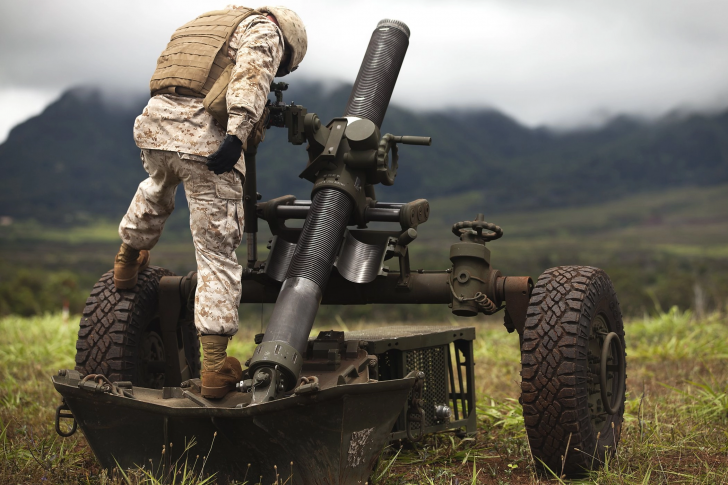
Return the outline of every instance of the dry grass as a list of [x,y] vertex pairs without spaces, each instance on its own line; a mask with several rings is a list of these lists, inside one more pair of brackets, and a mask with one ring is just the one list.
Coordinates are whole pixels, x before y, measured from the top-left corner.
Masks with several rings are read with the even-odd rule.
[[[699,321],[690,314],[673,310],[657,318],[629,321],[626,327],[628,351],[628,402],[622,442],[615,457],[600,471],[581,483],[616,484],[668,483],[728,484],[728,320],[718,314]],[[109,477],[100,468],[80,432],[67,440],[56,436],[52,424],[54,408],[60,401],[48,379],[59,368],[72,368],[77,320],[63,321],[59,315],[31,318],[8,317],[0,320],[0,483],[160,484],[159,478],[139,471],[123,476],[119,473]],[[479,324],[476,345],[476,370],[479,399],[478,408],[480,424],[478,435],[461,440],[448,433],[428,437],[415,447],[396,444],[386,451],[375,474],[377,484],[506,484],[539,483],[532,465],[517,398],[519,391],[519,357],[517,338],[496,324]],[[252,337],[259,329],[252,324],[235,339],[230,352],[241,357],[252,351]],[[205,480],[189,470],[191,464],[178,463],[176,484],[201,485]]]

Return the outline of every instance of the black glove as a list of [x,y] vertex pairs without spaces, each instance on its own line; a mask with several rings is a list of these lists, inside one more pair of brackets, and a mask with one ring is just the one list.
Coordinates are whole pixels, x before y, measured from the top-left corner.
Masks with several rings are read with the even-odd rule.
[[242,152],[243,144],[236,136],[228,134],[215,153],[209,156],[206,164],[209,170],[218,175],[229,172],[232,170],[238,161]]

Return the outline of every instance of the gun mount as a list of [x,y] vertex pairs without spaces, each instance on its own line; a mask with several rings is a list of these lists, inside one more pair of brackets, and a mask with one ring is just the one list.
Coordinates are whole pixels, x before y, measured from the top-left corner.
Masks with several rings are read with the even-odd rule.
[[[375,186],[395,184],[401,145],[431,146],[431,137],[382,134],[380,130],[409,41],[409,28],[401,22],[383,19],[375,29],[343,115],[325,124],[304,106],[284,103],[285,82],[270,85],[276,101],[269,102],[269,126],[287,130],[288,143],[307,146],[308,161],[299,176],[313,184],[310,201],[288,195],[263,202],[256,186],[256,147],[245,147],[246,175],[243,190],[248,259],[242,275],[242,304],[276,303],[264,334],[258,336],[237,391],[215,403],[201,397],[199,387],[199,348],[191,316],[198,275],[174,276],[162,268],[151,267],[141,274],[138,288],[118,298],[109,272],[96,285],[80,329],[76,371],[64,371],[52,381],[65,400],[55,415],[58,434],[69,435],[59,427],[69,408],[103,466],[131,466],[154,458],[162,444],[198,439],[205,447],[218,431],[231,449],[213,458],[208,467],[229,479],[244,480],[248,471],[237,464],[253,462],[255,472],[269,479],[277,463],[295,462],[294,483],[363,483],[369,476],[379,453],[389,439],[417,440],[427,433],[449,430],[476,432],[474,363],[472,347],[473,327],[393,327],[361,332],[321,332],[315,339],[309,338],[320,304],[446,304],[458,318],[503,312],[506,330],[518,333],[522,356],[522,405],[532,453],[547,467],[575,475],[598,465],[618,441],[624,409],[625,374],[624,332],[617,299],[607,275],[596,267],[563,266],[545,271],[535,284],[529,276],[506,276],[492,266],[489,243],[503,237],[503,230],[478,213],[473,220],[454,223],[449,265],[438,271],[411,270],[409,246],[418,238],[417,228],[429,220],[430,206],[426,199],[400,203],[377,201]],[[117,314],[128,315],[139,347],[127,352],[123,361],[100,360],[91,365],[84,357],[114,343],[84,337],[97,328],[106,328]],[[273,236],[266,260],[257,259],[258,220],[266,221]],[[139,424],[146,447],[135,447],[141,436],[127,425],[130,419]],[[592,461],[566,447],[595,451]],[[158,464],[170,467],[172,449]],[[384,223],[387,229],[368,229],[371,222]],[[301,228],[286,225],[290,220],[303,220]],[[398,262],[397,272],[389,268],[389,260]]]
[[[317,116],[301,106],[284,104],[282,93],[286,86],[279,84],[272,86],[277,101],[269,107],[272,121],[283,124],[288,130],[289,141],[295,145],[307,140],[309,161],[299,176],[313,182],[312,199],[294,248],[263,340],[258,346],[250,362],[250,369],[258,384],[253,391],[253,405],[274,399],[278,393],[292,390],[297,384],[303,362],[303,353],[321,301],[348,225],[351,220],[360,228],[366,227],[365,211],[375,205],[374,184],[393,185],[397,169],[397,142],[430,145],[430,138],[381,136],[379,131],[409,42],[409,29],[401,21],[381,21],[372,37],[343,117],[334,119],[324,127]],[[397,244],[401,252],[406,252],[405,246]],[[389,163],[389,151],[393,160]]]

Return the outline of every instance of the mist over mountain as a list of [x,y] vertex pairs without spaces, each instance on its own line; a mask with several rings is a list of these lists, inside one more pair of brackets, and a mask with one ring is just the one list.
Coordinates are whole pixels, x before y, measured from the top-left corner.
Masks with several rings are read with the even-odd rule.
[[[416,112],[401,106],[390,106],[382,130],[384,134],[433,136],[432,147],[401,146],[398,178],[394,187],[376,187],[379,200],[398,201],[456,195],[468,191],[481,192],[483,209],[500,212],[572,206],[620,198],[627,195],[686,186],[709,186],[728,182],[728,112],[707,115],[693,114],[647,122],[619,116],[601,128],[561,133],[524,127],[504,114],[490,110]],[[99,217],[117,219],[123,215],[137,186],[146,177],[132,135],[133,122],[147,101],[143,96],[124,103],[111,103],[97,90],[85,88],[70,90],[39,114],[14,128],[0,149],[0,215],[21,219],[33,219],[52,224],[66,224]],[[309,198],[311,184],[297,177],[307,161],[304,147],[288,145],[284,131],[272,127],[258,153],[258,186],[264,200],[290,193],[300,198]],[[342,113],[352,86],[296,85],[283,94],[285,101],[303,105],[326,121]],[[178,194],[178,207],[185,206],[181,189]]]

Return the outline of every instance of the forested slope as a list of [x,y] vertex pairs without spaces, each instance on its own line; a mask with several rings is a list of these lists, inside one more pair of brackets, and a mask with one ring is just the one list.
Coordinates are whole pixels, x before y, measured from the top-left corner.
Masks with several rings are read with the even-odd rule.
[[[490,110],[419,112],[393,105],[385,118],[383,132],[433,136],[431,148],[402,146],[399,175],[394,188],[378,188],[380,200],[406,200],[450,196],[474,190],[482,194],[483,207],[495,208],[500,212],[574,206],[619,198],[636,193],[686,186],[709,186],[728,182],[728,113],[674,116],[648,123],[621,117],[601,128],[560,134],[541,128],[529,129],[503,114]],[[94,89],[77,89],[68,92],[39,115],[14,128],[0,151],[0,215],[23,219],[32,218],[46,223],[67,224],[100,217],[118,219],[125,210],[138,183],[145,177],[132,136],[133,121],[145,103],[144,97],[125,103],[108,102]],[[310,184],[297,178],[306,161],[304,147],[288,145],[283,130],[271,129],[259,152],[259,188],[265,200],[290,192],[302,198],[309,196]],[[324,121],[341,114],[351,86],[327,89],[317,84],[292,87],[284,96],[319,114]]]

